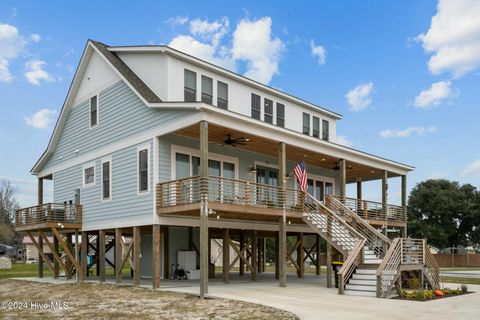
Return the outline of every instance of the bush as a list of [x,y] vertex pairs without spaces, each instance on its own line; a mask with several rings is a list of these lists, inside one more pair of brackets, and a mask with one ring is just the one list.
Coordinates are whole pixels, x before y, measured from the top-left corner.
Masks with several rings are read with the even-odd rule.
[[461,290],[463,294],[469,293],[468,292],[468,288],[467,284],[462,284],[461,286]]

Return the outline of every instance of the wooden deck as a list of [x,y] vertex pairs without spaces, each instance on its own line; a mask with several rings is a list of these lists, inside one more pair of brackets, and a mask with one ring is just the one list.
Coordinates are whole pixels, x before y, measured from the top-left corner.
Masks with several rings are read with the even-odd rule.
[[15,227],[16,231],[30,231],[55,228],[62,232],[71,231],[76,229],[79,230],[82,226],[82,205],[50,203],[45,204],[19,209],[16,212]]

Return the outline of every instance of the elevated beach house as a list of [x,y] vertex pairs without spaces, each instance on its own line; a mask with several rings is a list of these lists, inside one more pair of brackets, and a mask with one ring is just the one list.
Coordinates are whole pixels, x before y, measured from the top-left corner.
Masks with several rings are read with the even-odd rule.
[[[209,276],[215,275],[215,262],[210,253],[212,239],[223,245],[223,254],[216,266],[222,266],[223,281],[228,282],[231,275],[249,276],[253,282],[266,271],[266,238],[275,243],[273,269],[280,286],[286,286],[288,266],[296,268],[297,277],[304,277],[306,260],[320,273],[322,263],[327,265],[327,286],[332,286],[332,256],[344,262],[338,273],[339,292],[386,297],[401,281],[402,271],[416,272],[427,285],[438,287],[438,270],[424,240],[406,238],[406,178],[411,166],[336,144],[336,124],[342,115],[165,46],[110,46],[91,40],[87,43],[47,149],[30,172],[38,178],[38,205],[16,211],[16,229],[27,233],[39,250],[39,257],[58,277],[61,270],[68,279],[75,275],[81,280],[89,276],[105,282],[105,267],[114,267],[116,283],[122,282],[122,266],[131,265],[134,285],[139,285],[141,279],[152,279],[154,289],[171,276],[171,265],[179,263],[192,280],[198,276],[201,297],[207,293]],[[378,179],[379,203],[362,198],[362,183]],[[389,205],[388,180],[396,177],[401,186],[401,205]],[[302,191],[293,170],[299,164],[303,165],[307,175],[306,190]],[[53,180],[53,203],[43,203],[43,185],[45,180]],[[347,184],[356,184],[356,198],[346,197]],[[42,250],[45,241],[53,256],[51,260]],[[75,233],[82,237],[81,245],[74,245]],[[43,277],[43,263],[38,264],[39,277]],[[294,237],[294,247],[287,237]]]

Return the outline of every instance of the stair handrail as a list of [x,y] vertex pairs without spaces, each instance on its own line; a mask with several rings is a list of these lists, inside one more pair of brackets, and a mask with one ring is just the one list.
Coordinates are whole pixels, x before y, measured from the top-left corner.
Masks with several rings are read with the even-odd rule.
[[380,241],[382,245],[380,247],[384,251],[379,254],[381,259],[385,254],[391,244],[391,240],[386,236],[380,232],[350,209],[350,208],[344,205],[340,200],[335,197],[331,195],[326,195],[326,199],[328,204],[340,214],[345,216],[345,219],[348,223],[348,217],[354,220],[356,228],[367,240],[367,245],[373,249]]
[[[312,200],[314,205],[325,211],[334,218],[335,218],[335,220],[341,224],[358,239],[365,239],[365,237],[355,229],[352,227],[333,211],[317,199],[307,192],[303,193],[311,200]],[[306,206],[310,205],[311,204],[306,202],[308,201],[305,201],[304,206],[304,211],[305,213],[305,209],[311,209]],[[320,210],[317,207],[316,210]]]
[[398,276],[399,270],[400,265],[402,261],[402,242],[403,242],[401,238],[395,238],[391,244],[376,272],[377,284],[376,282],[377,292],[377,297],[386,297],[393,286]]
[[440,276],[439,267],[437,262],[432,254],[428,245],[425,240],[424,245],[424,252],[425,258],[424,265],[425,263],[424,270],[426,271],[425,274],[427,277],[429,282],[433,289],[440,289],[441,285],[440,284],[441,281]]
[[339,294],[343,294],[345,286],[348,281],[357,267],[363,262],[363,249],[367,240],[364,238],[358,241],[353,249],[350,253],[342,266],[338,272],[338,288]]

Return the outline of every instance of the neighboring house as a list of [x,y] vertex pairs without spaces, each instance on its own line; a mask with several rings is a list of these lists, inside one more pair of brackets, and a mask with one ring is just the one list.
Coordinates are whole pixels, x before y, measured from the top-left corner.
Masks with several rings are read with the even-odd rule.
[[[51,232],[66,250],[72,263],[82,279],[91,266],[86,259],[75,260],[71,237],[64,236],[78,231],[91,241],[82,243],[80,252],[94,251],[100,281],[104,281],[104,251],[115,246],[115,261],[106,261],[117,268],[116,281],[121,282],[120,269],[128,259],[134,271],[134,284],[139,284],[140,277],[153,278],[153,286],[158,288],[161,276],[168,277],[171,264],[176,263],[178,251],[193,250],[198,251],[201,279],[201,296],[208,291],[208,274],[211,238],[223,241],[226,254],[222,254],[223,276],[225,283],[229,281],[230,262],[241,261],[239,273],[249,272],[255,281],[265,253],[261,244],[268,237],[276,241],[276,274],[282,286],[286,285],[286,263],[296,261],[298,276],[303,277],[303,258],[320,256],[320,241],[327,241],[327,260],[329,273],[332,254],[342,254],[348,263],[347,277],[342,280],[342,292],[354,269],[369,262],[378,266],[391,242],[385,235],[394,238],[406,233],[406,176],[414,167],[337,144],[337,122],[343,117],[337,113],[165,46],[110,46],[94,41],[88,41],[48,146],[31,171],[39,180],[39,203],[43,203],[43,179],[53,180],[53,203],[17,210],[17,229],[33,234]],[[378,193],[381,203],[362,199],[362,182],[381,181]],[[302,192],[292,171],[303,159],[307,174],[307,193]],[[388,204],[388,184],[401,183],[401,205]],[[286,235],[297,237],[296,255],[287,246]],[[347,184],[355,184],[357,192],[355,198],[346,198]],[[305,237],[313,237],[313,247],[305,248]],[[73,267],[66,265],[67,277],[73,275]],[[123,236],[132,236],[132,243],[126,244]],[[54,259],[52,268],[60,262]],[[394,279],[386,285],[393,287]]]
[[[26,235],[23,239],[22,244],[24,245],[25,251],[26,260],[37,260],[39,256],[38,250],[36,246],[34,244],[31,238],[27,236]],[[45,242],[43,245],[43,252],[48,254],[52,254],[49,248]],[[49,236],[51,237],[48,237],[49,242],[53,242],[53,236]],[[35,240],[38,244],[38,237],[34,237]]]

